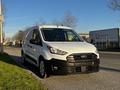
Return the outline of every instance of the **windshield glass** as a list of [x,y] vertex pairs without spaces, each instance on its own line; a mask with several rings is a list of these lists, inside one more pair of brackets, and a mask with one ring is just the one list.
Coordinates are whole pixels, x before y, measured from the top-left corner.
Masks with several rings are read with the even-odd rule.
[[64,29],[54,29],[50,28],[52,29],[43,29],[42,31],[43,37],[45,41],[59,41],[57,42],[61,41],[74,42],[78,41],[82,41],[82,39],[80,39],[78,35],[74,32],[72,30]]

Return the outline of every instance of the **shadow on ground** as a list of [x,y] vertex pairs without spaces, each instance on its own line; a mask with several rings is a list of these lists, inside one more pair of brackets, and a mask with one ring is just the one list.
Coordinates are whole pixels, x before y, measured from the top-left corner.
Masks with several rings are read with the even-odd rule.
[[13,59],[13,61],[14,59],[16,63],[17,63],[23,68],[27,70],[30,70],[31,71],[38,76],[39,76],[38,69],[37,67],[31,64],[26,62],[27,63],[24,63],[21,57],[22,56],[16,56],[10,55]]
[[37,67],[35,67],[35,66],[28,63],[24,64],[20,56],[9,55],[6,53],[2,54],[0,54],[0,61],[5,63],[17,66],[24,69],[32,71],[32,72],[38,76],[39,76],[37,69]]
[[[20,67],[25,69],[24,69],[32,71],[35,75],[39,76],[39,73],[38,73],[38,68],[31,64],[29,63],[25,63],[25,64],[23,62],[20,56],[13,56],[13,55],[10,55],[9,57],[5,52],[5,55],[7,55],[8,56],[7,59],[2,57],[0,57],[0,61],[4,62],[9,64],[12,64]],[[101,70],[106,70],[106,71],[114,71],[114,72],[120,72],[120,69],[110,68],[110,67],[100,67]],[[52,75],[58,75],[58,74],[52,74]],[[14,61],[9,61],[13,59]],[[11,57],[12,59],[10,59]],[[14,62],[14,61],[16,61]],[[9,58],[9,59],[8,59]],[[59,74],[60,75],[60,74]]]
[[8,53],[2,53],[4,54],[0,54],[0,61],[5,63],[15,65],[20,67],[22,66],[18,63],[14,61],[11,60],[13,60],[10,55],[6,54]]

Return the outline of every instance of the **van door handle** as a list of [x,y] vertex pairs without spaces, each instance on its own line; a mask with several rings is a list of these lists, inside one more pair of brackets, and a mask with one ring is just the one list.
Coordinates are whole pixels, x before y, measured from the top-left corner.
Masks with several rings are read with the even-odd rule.
[[26,45],[30,48],[32,48],[32,46],[30,45]]

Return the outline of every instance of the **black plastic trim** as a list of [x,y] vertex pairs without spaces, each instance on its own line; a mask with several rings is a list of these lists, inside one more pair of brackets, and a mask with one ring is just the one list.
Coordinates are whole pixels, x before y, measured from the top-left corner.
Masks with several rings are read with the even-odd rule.
[[79,69],[76,68],[81,68],[81,66],[85,66],[88,67],[88,71],[85,72],[98,72],[99,70],[99,59],[94,60],[91,62],[94,62],[94,65],[90,64],[88,65],[84,65],[80,64],[85,62],[86,61],[72,62],[73,63],[65,61],[56,59],[51,59],[49,62],[52,67],[58,67],[58,70],[55,70],[56,73],[65,74],[79,73],[81,72],[77,70]]
[[36,64],[37,64],[37,61],[30,56],[26,54],[25,55],[25,56]]

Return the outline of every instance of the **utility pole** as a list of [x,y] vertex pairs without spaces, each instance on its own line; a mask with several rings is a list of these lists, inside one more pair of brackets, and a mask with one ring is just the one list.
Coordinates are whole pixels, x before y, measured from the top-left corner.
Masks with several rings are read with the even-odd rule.
[[2,0],[0,0],[0,53],[3,53],[3,11],[2,4]]

